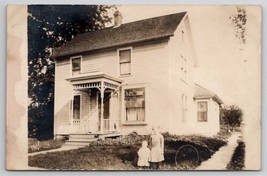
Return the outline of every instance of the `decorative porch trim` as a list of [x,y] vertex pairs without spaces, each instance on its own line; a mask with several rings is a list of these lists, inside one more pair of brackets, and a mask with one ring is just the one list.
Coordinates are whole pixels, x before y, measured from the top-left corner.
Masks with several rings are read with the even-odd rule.
[[[104,103],[105,99],[104,94],[106,90],[107,89],[112,90],[111,96],[116,93],[120,88],[122,85],[122,80],[113,77],[99,72],[92,72],[94,73],[82,74],[78,75],[74,77],[66,79],[68,81],[73,85],[73,88],[74,92],[79,91],[89,92],[90,93],[89,89],[96,88],[100,91],[100,116],[99,120],[100,126],[100,132],[103,133],[104,131],[105,120],[104,119]],[[81,120],[79,124],[81,126],[81,130],[86,132],[88,129],[87,123],[90,121],[90,115],[83,119]],[[72,119],[72,124],[70,125],[73,125],[73,121]],[[110,121],[109,124],[107,125],[110,125]]]
[[87,83],[79,84],[75,84],[73,85],[73,89],[77,90],[82,89],[99,88],[101,87],[101,82],[94,82],[92,83]]
[[103,88],[104,90],[106,89],[110,89],[115,90],[123,81],[119,79],[113,77],[103,73],[97,72],[92,72],[94,73],[85,74],[81,74],[77,76],[66,79],[68,81],[73,85],[73,89],[75,90],[79,90],[86,89],[96,88],[100,90]]

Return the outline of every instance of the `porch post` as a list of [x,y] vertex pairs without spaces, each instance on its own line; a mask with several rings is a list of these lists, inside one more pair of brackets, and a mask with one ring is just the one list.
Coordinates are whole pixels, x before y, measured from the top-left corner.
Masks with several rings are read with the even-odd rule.
[[104,120],[103,121],[104,117],[104,91],[105,91],[104,87],[104,83],[105,82],[101,81],[101,91],[100,89],[101,93],[101,110],[100,125],[100,132],[103,133],[103,128],[104,122],[103,124]]
[[74,88],[72,91],[71,98],[70,104],[71,102],[70,109],[70,133],[73,133],[73,107],[74,93],[76,91]]

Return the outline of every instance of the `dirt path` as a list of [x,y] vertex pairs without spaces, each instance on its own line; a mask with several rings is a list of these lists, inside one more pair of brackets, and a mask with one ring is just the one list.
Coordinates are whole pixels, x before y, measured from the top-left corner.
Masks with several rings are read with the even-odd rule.
[[226,146],[220,148],[209,160],[202,162],[202,163],[198,168],[197,166],[196,170],[226,170],[226,167],[227,165],[230,161],[234,151],[238,144],[237,141],[239,137],[240,135],[241,137],[241,133],[237,132],[234,132],[229,138]]

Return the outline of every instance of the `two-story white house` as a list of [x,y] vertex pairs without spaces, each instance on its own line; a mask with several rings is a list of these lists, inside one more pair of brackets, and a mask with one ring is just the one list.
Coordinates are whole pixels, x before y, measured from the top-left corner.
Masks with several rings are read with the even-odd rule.
[[134,131],[140,134],[150,134],[153,126],[160,126],[162,130],[175,134],[194,134],[213,135],[219,132],[219,108],[222,102],[217,95],[196,84],[194,78],[194,69],[198,64],[195,55],[187,12],[173,14],[121,24],[121,14],[117,12],[114,16],[115,20],[114,26],[93,32],[89,32],[79,35],[58,49],[54,51],[52,55],[55,59],[55,99],[54,132],[55,136],[59,135],[80,134],[120,134],[124,135]]

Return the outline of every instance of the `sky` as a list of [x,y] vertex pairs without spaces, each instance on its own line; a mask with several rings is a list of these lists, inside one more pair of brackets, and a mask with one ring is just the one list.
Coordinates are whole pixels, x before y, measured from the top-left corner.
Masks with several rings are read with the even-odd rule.
[[214,92],[224,101],[225,105],[237,105],[243,110],[245,127],[243,131],[247,149],[246,162],[247,169],[259,167],[260,160],[255,158],[260,158],[260,139],[261,103],[261,39],[261,15],[260,8],[255,6],[244,6],[247,15],[246,32],[246,43],[242,44],[235,36],[235,28],[230,19],[233,14],[237,13],[236,6],[178,6],[174,5],[170,6],[155,6],[118,6],[118,10],[122,13],[123,19],[123,23],[159,16],[175,13],[187,11],[189,19],[191,30],[196,56],[198,60],[198,66],[195,70],[195,82]]

